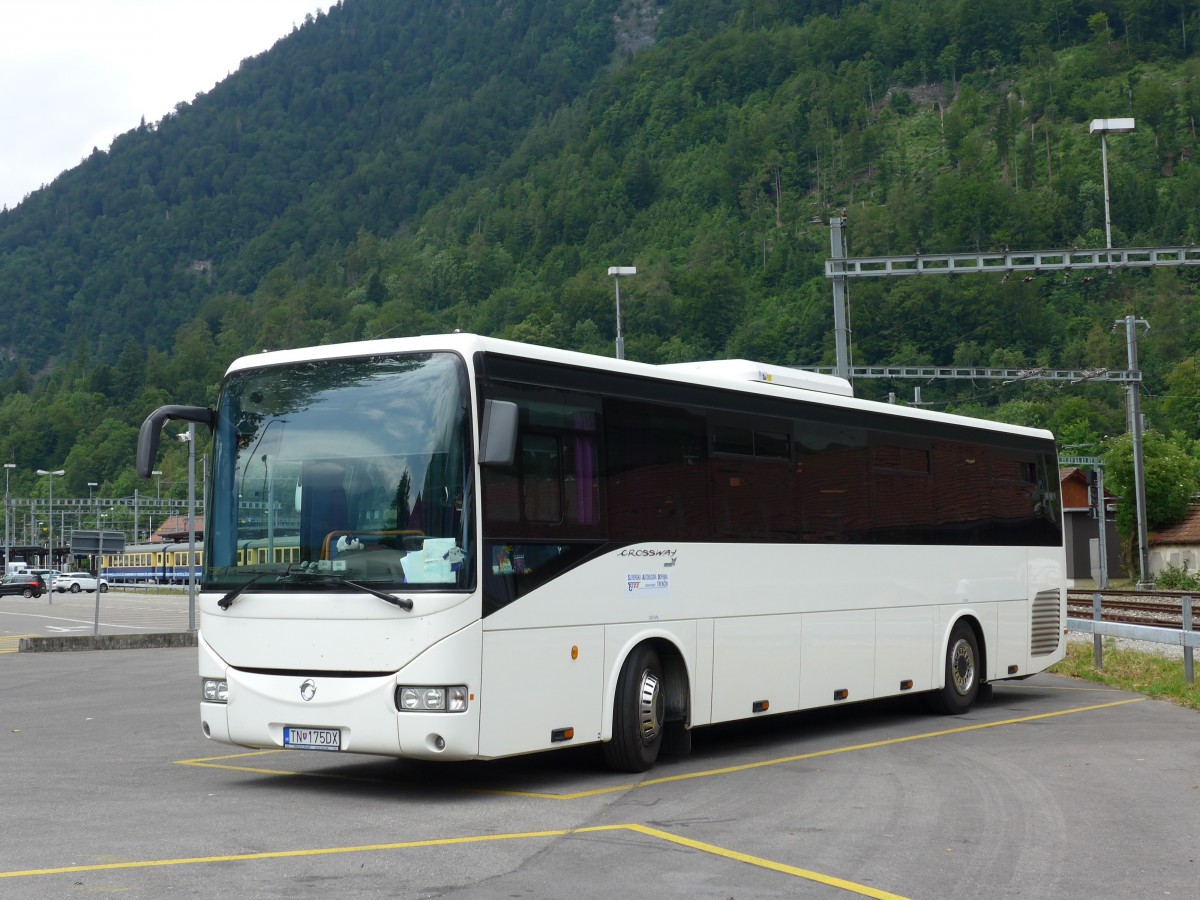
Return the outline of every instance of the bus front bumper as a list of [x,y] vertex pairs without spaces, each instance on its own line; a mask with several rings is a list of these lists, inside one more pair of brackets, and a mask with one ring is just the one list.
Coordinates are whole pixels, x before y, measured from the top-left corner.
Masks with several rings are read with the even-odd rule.
[[[227,685],[227,702],[201,701],[202,732],[214,741],[255,748],[304,749],[426,759],[457,760],[477,758],[479,743],[479,653],[462,652],[475,636],[468,630],[438,643],[396,674],[357,676],[322,673],[307,675],[300,673],[270,674],[240,671],[220,664],[212,650],[202,643],[202,672],[218,672]],[[464,711],[432,711],[400,709],[402,688],[412,685],[426,690],[447,686],[447,681],[468,687]]]

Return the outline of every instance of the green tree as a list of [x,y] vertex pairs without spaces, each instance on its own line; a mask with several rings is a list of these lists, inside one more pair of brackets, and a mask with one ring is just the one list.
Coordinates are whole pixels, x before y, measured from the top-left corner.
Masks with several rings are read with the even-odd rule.
[[[1187,514],[1192,496],[1200,489],[1200,467],[1196,458],[1161,432],[1149,430],[1143,434],[1143,465],[1147,527],[1152,531],[1180,522]],[[1132,435],[1126,433],[1106,441],[1104,452],[1106,487],[1120,498],[1115,515],[1115,522],[1123,540],[1127,570],[1134,571],[1138,536],[1134,476]]]

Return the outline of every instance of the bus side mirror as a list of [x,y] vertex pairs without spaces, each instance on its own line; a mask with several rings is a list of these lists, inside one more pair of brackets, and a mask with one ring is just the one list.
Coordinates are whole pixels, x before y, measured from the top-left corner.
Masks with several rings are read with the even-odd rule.
[[514,402],[488,399],[485,403],[482,422],[480,452],[480,465],[511,466],[515,458],[518,421],[518,406]]
[[147,479],[151,477],[158,450],[162,426],[168,420],[178,420],[207,425],[211,430],[215,425],[216,413],[210,408],[169,405],[160,407],[148,416],[142,424],[139,433],[136,457],[136,471],[140,478]]

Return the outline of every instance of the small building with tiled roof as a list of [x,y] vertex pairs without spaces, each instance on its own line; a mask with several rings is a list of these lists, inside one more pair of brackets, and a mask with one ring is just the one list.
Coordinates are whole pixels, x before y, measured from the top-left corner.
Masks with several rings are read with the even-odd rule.
[[[150,539],[153,543],[162,542],[172,543],[189,540],[189,524],[187,515],[171,515],[166,518],[159,527],[155,529]],[[196,540],[201,542],[204,532],[204,516],[197,515],[195,521]]]
[[1154,577],[1172,567],[1194,574],[1200,571],[1200,506],[1193,505],[1183,521],[1153,534],[1149,539],[1149,574]]
[[[1094,515],[1090,502],[1088,472],[1076,467],[1064,467],[1059,469],[1068,586],[1090,586],[1097,581],[1099,544],[1099,518]],[[1108,576],[1110,580],[1125,576],[1121,555],[1121,539],[1115,524],[1115,497],[1105,490],[1106,507],[1105,538]]]

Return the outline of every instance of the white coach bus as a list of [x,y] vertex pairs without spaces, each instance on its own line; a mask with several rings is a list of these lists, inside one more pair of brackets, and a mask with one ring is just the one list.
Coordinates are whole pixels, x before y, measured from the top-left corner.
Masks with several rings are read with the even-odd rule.
[[612,768],[638,772],[652,766],[662,746],[686,751],[692,727],[921,691],[944,713],[965,713],[990,682],[1038,672],[1064,657],[1065,567],[1055,447],[1051,433],[854,399],[845,380],[739,361],[660,367],[456,333],[266,353],[232,363],[215,408],[163,406],[141,426],[137,468],[151,474],[163,423],[172,419],[208,424],[214,436],[199,608],[199,688],[202,731],[222,743],[452,760],[486,759],[600,741]]

